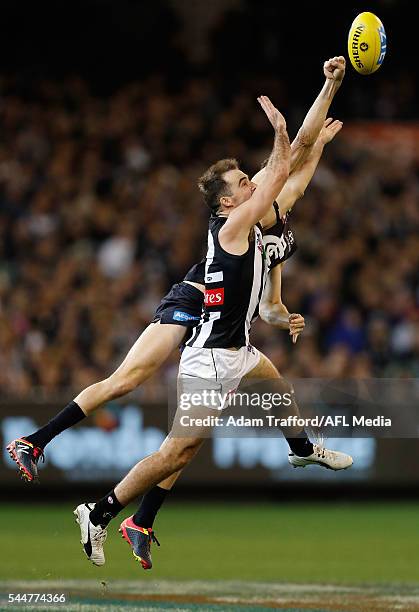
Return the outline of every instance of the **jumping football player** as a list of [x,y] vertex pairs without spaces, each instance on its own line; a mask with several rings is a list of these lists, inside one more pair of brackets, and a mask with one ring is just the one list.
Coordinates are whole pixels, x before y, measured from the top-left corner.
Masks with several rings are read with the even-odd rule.
[[[277,225],[266,233],[263,238],[267,260],[267,265],[270,270],[259,307],[259,314],[262,320],[271,325],[288,330],[294,344],[304,327],[304,320],[301,315],[290,314],[282,300],[281,292],[282,278],[282,270],[286,262],[296,250],[296,242],[294,233],[289,224],[288,216],[297,198],[302,197],[313,175],[323,151],[324,145],[332,140],[342,127],[342,122],[328,119],[307,159],[299,170],[294,171],[276,200],[279,210],[284,210],[288,206],[288,213],[281,219],[283,231],[271,234],[273,228],[277,231]],[[152,569],[151,542],[158,542],[153,530],[154,521],[169,492],[173,487],[181,473],[180,471],[146,492],[136,513],[124,521],[123,536],[132,548],[134,556],[141,564],[144,569]],[[347,464],[336,463],[337,456],[318,445],[312,445],[312,457],[310,442],[303,433],[297,438],[287,438],[290,448],[289,461],[293,466],[306,465],[310,462],[326,465],[325,461],[335,468]],[[97,560],[104,561],[102,540],[97,547],[94,543]],[[294,317],[295,325],[300,326],[293,329],[289,322]],[[90,504],[91,510],[95,506]],[[99,533],[103,531],[99,526]]]

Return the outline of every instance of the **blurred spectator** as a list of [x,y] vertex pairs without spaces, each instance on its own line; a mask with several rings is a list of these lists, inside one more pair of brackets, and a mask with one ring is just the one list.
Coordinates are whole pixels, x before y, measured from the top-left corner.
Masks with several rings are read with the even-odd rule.
[[[172,283],[180,280],[190,266],[205,253],[207,214],[195,183],[202,170],[217,158],[237,155],[251,174],[269,150],[273,134],[244,93],[233,95],[227,104],[211,83],[199,78],[187,80],[170,92],[160,80],[153,78],[125,86],[107,98],[94,97],[83,80],[42,81],[21,93],[12,79],[4,79],[0,112],[0,389],[3,394],[27,394],[42,388],[44,393],[76,390],[110,373],[153,315],[154,308]],[[294,347],[288,335],[257,322],[252,341],[271,356],[280,369],[292,376],[417,376],[419,372],[419,208],[418,150],[406,139],[398,146],[346,127],[328,148],[310,187],[291,215],[300,250],[284,267],[283,298],[291,312],[301,312],[307,318],[307,329]],[[152,380],[141,392],[150,398],[165,387]],[[175,354],[158,379],[174,372]],[[383,102],[379,112],[387,117],[393,110]]]

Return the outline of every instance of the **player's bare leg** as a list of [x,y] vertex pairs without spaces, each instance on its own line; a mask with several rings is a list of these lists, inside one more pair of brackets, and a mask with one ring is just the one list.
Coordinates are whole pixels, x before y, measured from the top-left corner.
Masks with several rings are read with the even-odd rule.
[[149,325],[136,341],[117,370],[107,378],[86,388],[56,416],[49,423],[30,435],[12,441],[7,448],[10,455],[17,464],[24,479],[29,482],[38,480],[37,462],[43,455],[43,449],[52,439],[66,429],[76,424],[106,402],[121,397],[138,387],[154,374],[183,340],[185,336],[186,327],[178,325],[153,323]]
[[[290,415],[301,416],[294,397],[294,391],[292,385],[281,375],[276,367],[269,358],[260,352],[260,358],[259,363],[243,378],[247,380],[259,380],[268,382],[270,380],[274,381],[274,391],[280,390],[282,394],[286,393],[290,394],[293,399],[291,405],[287,408],[287,412],[286,416]],[[290,427],[284,434],[290,446],[291,450],[298,450],[308,455],[312,453],[312,446],[302,427]]]
[[[291,450],[289,454],[289,463],[295,467],[302,467],[315,464],[334,470],[348,469],[353,463],[353,458],[346,454],[338,451],[332,451],[319,444],[311,443],[304,429],[298,428],[288,428],[283,432],[286,438]],[[281,382],[281,391],[289,393],[292,399],[291,405],[287,409],[287,416],[300,415],[299,409],[295,399],[294,389],[290,383],[280,375],[278,371],[272,363],[265,355],[261,354],[261,358],[256,367],[247,374],[245,378],[250,379],[264,379],[262,380],[276,379]]]
[[183,469],[193,458],[198,451],[203,441],[201,438],[178,438],[169,436],[162,444],[159,450],[136,464],[124,478],[115,488],[115,494],[121,505],[125,506],[137,497],[147,491],[152,487],[169,478],[176,472]]
[[[171,435],[166,438],[158,451],[150,455],[138,463],[116,487],[95,504],[80,504],[75,510],[80,526],[84,550],[90,560],[98,559],[104,564],[104,557],[102,541],[95,543],[89,538],[89,534],[98,532],[101,539],[109,522],[131,501],[138,495],[142,494],[156,486],[159,482],[168,487],[172,486],[181,471],[192,459],[198,451],[208,430],[208,426],[197,428],[187,437],[181,436],[177,437],[175,427],[181,420],[182,412],[179,408],[175,416]],[[155,539],[151,527],[136,526],[130,517],[121,524],[121,531],[124,538],[130,544],[135,558],[139,560],[145,569],[151,569],[150,543]],[[212,412],[210,408],[201,408],[200,416],[206,416]],[[92,509],[88,513],[89,505]],[[92,554],[94,548],[94,559]]]
[[186,331],[185,327],[177,325],[152,323],[148,326],[134,344],[117,370],[109,377],[84,389],[74,400],[80,407],[85,415],[89,415],[101,405],[106,402],[123,396],[138,387],[154,374],[168,358],[173,351],[182,343]]

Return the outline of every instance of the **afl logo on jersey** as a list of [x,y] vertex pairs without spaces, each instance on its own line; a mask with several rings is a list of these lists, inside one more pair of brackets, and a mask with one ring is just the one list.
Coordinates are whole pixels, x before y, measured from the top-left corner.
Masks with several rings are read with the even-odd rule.
[[224,288],[217,288],[215,289],[209,289],[205,290],[204,298],[204,302],[206,306],[216,306],[224,304]]

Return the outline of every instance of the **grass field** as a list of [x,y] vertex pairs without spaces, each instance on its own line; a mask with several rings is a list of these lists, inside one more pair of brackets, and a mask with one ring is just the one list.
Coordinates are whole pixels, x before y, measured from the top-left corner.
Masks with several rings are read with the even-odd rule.
[[[346,610],[350,611],[419,610],[419,583],[418,504],[253,504],[186,504],[178,505],[168,502],[155,527],[162,546],[153,548],[154,569],[147,573],[134,561],[129,548],[117,532],[118,522],[111,524],[106,545],[107,563],[103,568],[94,567],[85,558],[80,546],[78,526],[73,522],[72,504],[54,505],[2,506],[0,524],[2,557],[0,563],[1,609],[35,609],[27,604],[8,606],[6,594],[10,592],[63,592],[66,596],[65,610],[193,610],[274,609],[291,611],[304,610]],[[45,610],[64,609],[59,606],[45,605]]]

